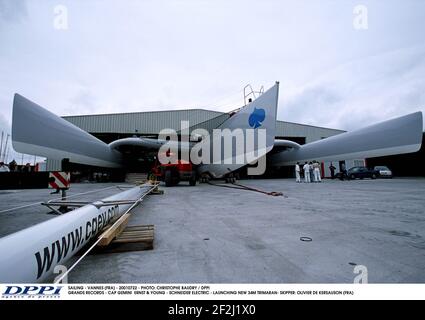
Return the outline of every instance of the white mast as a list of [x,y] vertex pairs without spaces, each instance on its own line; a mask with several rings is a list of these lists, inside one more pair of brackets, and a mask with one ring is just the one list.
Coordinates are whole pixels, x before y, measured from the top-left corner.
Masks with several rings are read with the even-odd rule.
[[2,130],[2,134],[0,144],[0,161],[1,159],[2,152],[3,142],[4,133]]
[[156,185],[142,185],[114,195],[105,199],[85,205],[73,211],[9,235],[0,239],[0,283],[28,283],[41,282],[49,277],[53,272],[55,266],[66,262],[92,239],[102,232],[103,228],[129,211],[141,202],[144,196],[148,194]]
[[11,135],[7,134],[6,141],[4,146],[3,155],[2,159],[4,159],[1,161],[5,161],[6,151],[7,151],[8,141],[10,136]]

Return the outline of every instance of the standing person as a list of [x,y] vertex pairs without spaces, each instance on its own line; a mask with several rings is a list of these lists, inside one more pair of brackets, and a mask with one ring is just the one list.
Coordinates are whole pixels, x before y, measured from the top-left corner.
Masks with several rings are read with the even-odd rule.
[[314,178],[315,182],[321,182],[321,177],[320,166],[319,162],[315,161],[314,164]]
[[300,175],[300,169],[299,162],[297,162],[295,166],[295,172],[296,178],[296,182],[299,183],[301,182]]
[[341,180],[343,180],[347,177],[347,173],[345,164],[343,161],[340,166],[341,172]]
[[314,182],[315,181],[314,178],[314,171],[313,162],[309,162],[310,176],[310,182]]
[[332,161],[329,167],[331,174],[331,179],[335,179],[335,171],[336,167],[333,166]]
[[311,165],[310,169],[311,167],[311,181],[313,182],[317,182],[315,170],[316,168],[316,162],[314,161],[312,161],[310,167]]
[[304,174],[305,183],[309,183],[311,182],[310,177],[310,166],[307,161],[303,166]]
[[26,163],[26,164],[23,169],[23,172],[28,173],[32,172],[31,171],[31,167],[30,163]]
[[16,170],[17,164],[15,160],[13,159],[9,164],[9,168],[11,172],[15,172]]
[[304,168],[303,170],[303,165],[300,165],[300,178],[303,180],[305,177]]

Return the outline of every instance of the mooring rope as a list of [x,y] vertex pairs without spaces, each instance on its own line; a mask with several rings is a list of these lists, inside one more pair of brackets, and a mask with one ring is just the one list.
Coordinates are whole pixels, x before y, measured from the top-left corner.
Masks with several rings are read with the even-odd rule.
[[231,185],[215,184],[208,181],[207,183],[210,185],[220,187],[224,187],[234,189],[244,190],[256,192],[272,196],[283,196],[286,198],[288,197],[281,192],[272,191],[270,192],[266,191],[251,187],[250,187],[236,183],[231,183]]

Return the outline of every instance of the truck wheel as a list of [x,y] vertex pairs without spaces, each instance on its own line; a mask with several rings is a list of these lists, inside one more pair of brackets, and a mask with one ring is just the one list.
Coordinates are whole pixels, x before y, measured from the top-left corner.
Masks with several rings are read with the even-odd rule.
[[165,171],[164,178],[165,185],[168,187],[172,186],[172,174],[170,170],[166,170],[168,171]]

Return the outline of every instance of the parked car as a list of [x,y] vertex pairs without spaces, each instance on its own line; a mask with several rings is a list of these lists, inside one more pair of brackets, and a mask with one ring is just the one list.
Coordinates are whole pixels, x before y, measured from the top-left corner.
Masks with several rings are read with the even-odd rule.
[[379,172],[379,177],[384,178],[392,178],[393,176],[392,172],[388,167],[384,166],[375,166],[374,169],[375,170]]
[[358,178],[361,179],[368,178],[375,179],[379,176],[379,172],[374,169],[370,169],[362,166],[356,166],[358,167],[354,167],[350,168],[347,172],[347,175],[348,179],[354,180]]

